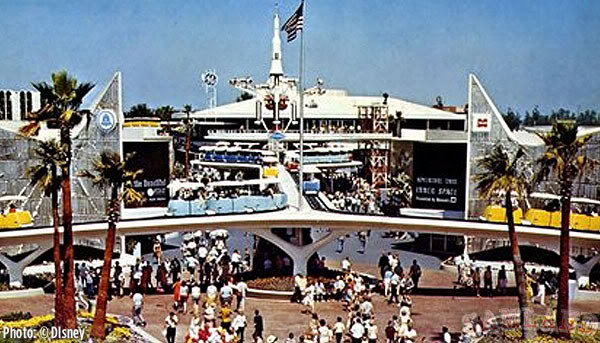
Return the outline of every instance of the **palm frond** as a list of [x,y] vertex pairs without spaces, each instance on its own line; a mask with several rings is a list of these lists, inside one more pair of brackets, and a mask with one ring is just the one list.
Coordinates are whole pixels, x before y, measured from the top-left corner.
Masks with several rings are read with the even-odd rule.
[[123,162],[119,154],[111,151],[103,151],[97,158],[92,161],[93,171],[83,170],[78,174],[82,177],[89,178],[95,186],[101,188],[106,187],[110,187],[114,189],[121,189],[118,194],[118,199],[113,199],[110,201],[118,201],[122,200],[129,204],[138,204],[144,202],[144,196],[132,188],[133,180],[139,176],[141,170],[130,170],[128,165],[129,157],[133,156],[130,153]]
[[529,189],[529,181],[524,172],[521,161],[526,154],[524,150],[520,147],[512,157],[502,144],[496,144],[486,156],[477,162],[478,166],[482,171],[472,177],[477,184],[476,189],[481,197],[489,199],[499,192],[510,192],[514,191],[518,193],[521,198],[525,196]]
[[30,137],[37,136],[41,127],[40,126],[39,122],[32,121],[25,125],[20,128],[19,129],[18,133],[21,135],[26,137]]
[[77,86],[74,90],[74,96],[71,100],[69,105],[71,105],[69,107],[73,109],[79,108],[79,107],[83,102],[83,100],[88,93],[95,87],[95,85],[91,83],[82,83]]

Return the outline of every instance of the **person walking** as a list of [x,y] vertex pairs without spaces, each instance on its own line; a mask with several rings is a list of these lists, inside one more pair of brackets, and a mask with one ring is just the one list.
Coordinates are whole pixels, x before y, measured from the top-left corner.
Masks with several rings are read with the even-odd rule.
[[342,341],[343,336],[346,329],[345,326],[342,321],[342,317],[338,316],[335,324],[334,325],[333,331],[335,336],[336,343],[341,343]]
[[508,281],[506,272],[505,265],[502,265],[500,270],[498,273],[498,290],[501,295],[506,295],[507,289],[507,285]]
[[480,291],[481,281],[480,268],[478,267],[476,267],[474,271],[472,269],[471,272],[473,284],[473,287],[478,298],[479,296],[480,298]]
[[167,343],[175,343],[176,333],[178,322],[178,318],[173,311],[171,311],[165,320],[166,332],[166,337]]
[[243,312],[245,311],[245,303],[246,295],[248,287],[246,283],[241,278],[238,283],[236,285],[237,290],[236,291],[236,310]]
[[385,273],[386,271],[389,267],[389,261],[388,256],[384,253],[386,252],[382,252],[382,254],[379,259],[378,264],[378,265],[380,272],[381,277],[384,278]]
[[333,334],[332,330],[326,325],[326,323],[325,319],[321,319],[319,322],[318,335],[318,342],[321,343],[331,343]]
[[421,268],[418,264],[417,260],[415,259],[414,259],[409,271],[409,275],[412,280],[414,285],[414,289],[418,289],[418,284],[422,274],[422,272]]
[[254,339],[261,338],[259,339],[263,340],[263,336],[264,326],[263,318],[260,314],[259,310],[257,308],[255,311],[255,315],[253,320],[254,324],[254,328],[255,330],[253,334]]
[[487,266],[487,267],[484,273],[484,289],[489,297],[493,297],[493,286],[492,275],[491,266]]
[[392,277],[390,282],[391,288],[389,303],[398,303],[399,288],[400,282],[400,277],[398,274],[394,273]]
[[244,343],[245,330],[247,325],[247,323],[246,316],[240,311],[235,311],[236,315],[233,320],[231,325],[237,335],[239,340],[238,342],[240,343]]
[[142,314],[144,299],[143,295],[138,291],[133,295],[132,300],[133,306],[132,310],[132,314],[134,325],[145,326],[146,326],[146,322]]
[[350,329],[351,339],[352,337],[352,343],[362,343],[363,337],[365,333],[365,328],[362,323],[359,317],[356,317],[354,323]]
[[385,329],[386,341],[386,343],[394,343],[395,341],[395,337],[396,333],[393,322],[392,320],[389,320]]

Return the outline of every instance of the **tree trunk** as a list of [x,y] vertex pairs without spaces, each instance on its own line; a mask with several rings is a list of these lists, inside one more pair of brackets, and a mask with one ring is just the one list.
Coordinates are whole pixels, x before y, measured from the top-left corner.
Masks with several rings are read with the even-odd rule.
[[527,287],[525,280],[525,268],[520,253],[520,248],[518,242],[518,237],[515,228],[512,204],[511,193],[512,192],[509,188],[506,193],[505,205],[508,225],[509,237],[511,246],[514,272],[518,294],[518,301],[519,305],[521,330],[523,339],[530,339],[536,336],[535,328],[531,319],[533,313],[530,308],[530,300],[528,296]]
[[98,339],[104,339],[105,335],[106,309],[107,310],[108,295],[110,282],[109,282],[111,270],[112,258],[116,236],[116,220],[119,209],[118,194],[118,188],[113,185],[109,212],[108,229],[105,246],[103,265],[96,304],[96,311],[91,332],[91,336]]
[[64,251],[65,249],[64,264],[65,274],[66,278],[64,286],[64,299],[63,303],[65,327],[73,329],[77,328],[77,323],[75,297],[74,262],[74,251],[73,242],[72,219],[71,186],[70,172],[72,152],[71,151],[71,143],[70,130],[64,123],[61,127],[61,142],[66,149],[66,163],[62,170],[63,182],[62,180],[63,203],[63,224],[64,228],[63,237]]
[[[563,175],[560,180],[561,186],[561,225],[560,248],[559,283],[557,311],[556,312],[556,331],[559,338],[570,339],[569,324],[568,325],[569,315],[569,300],[568,296],[569,290],[569,266],[570,244],[570,234],[569,230],[570,224],[571,196],[571,184],[569,175]],[[568,174],[568,169],[563,173]]]
[[[51,193],[51,199],[53,222],[53,255],[55,270],[55,317],[54,324],[58,327],[64,327],[65,323],[64,324],[63,293],[63,276],[61,270],[62,259],[59,228],[59,220],[58,189],[53,189]],[[54,165],[51,170],[53,183],[57,178],[57,171]]]

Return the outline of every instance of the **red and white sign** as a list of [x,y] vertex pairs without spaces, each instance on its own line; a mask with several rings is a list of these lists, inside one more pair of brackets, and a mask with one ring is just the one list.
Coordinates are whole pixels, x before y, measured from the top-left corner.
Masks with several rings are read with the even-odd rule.
[[490,132],[491,128],[491,115],[486,113],[473,113],[472,116],[472,126],[471,128],[472,132]]

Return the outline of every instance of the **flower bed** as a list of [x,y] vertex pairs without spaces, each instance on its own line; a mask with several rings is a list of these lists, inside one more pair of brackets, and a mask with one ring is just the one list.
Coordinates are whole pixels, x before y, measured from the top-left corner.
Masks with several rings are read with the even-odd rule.
[[[89,339],[89,335],[94,314],[83,311],[78,314],[78,327],[85,329],[84,340],[78,340],[63,339],[59,340],[49,340],[38,336],[39,329],[43,327],[52,327],[54,318],[52,314],[40,316],[32,317],[27,313],[12,313],[1,317],[9,320],[0,320],[0,331],[5,327],[20,329],[32,329],[35,331],[34,338],[13,340],[9,339],[0,339],[2,343],[62,343],[75,343],[83,341],[87,342]],[[148,341],[128,327],[132,321],[127,317],[107,315],[107,328],[109,332],[103,343],[137,342],[141,343],[145,343]]]
[[[279,291],[294,291],[294,277],[290,276],[279,276],[277,277],[262,278],[258,279],[252,280],[247,281],[248,287],[262,290]],[[327,282],[335,280],[334,278],[322,277],[315,277],[309,276],[308,278],[309,284],[317,280],[324,282]]]
[[595,319],[589,321],[585,318],[576,319],[570,317],[569,323],[571,334],[571,339],[567,341],[558,339],[552,336],[555,329],[555,322],[553,317],[549,316],[537,316],[534,320],[537,333],[536,338],[526,341],[523,340],[519,322],[519,318],[518,314],[512,314],[489,319],[487,323],[490,328],[479,342],[480,343],[507,342],[507,343],[528,342],[578,342],[585,343],[600,342],[600,330],[598,324]]

